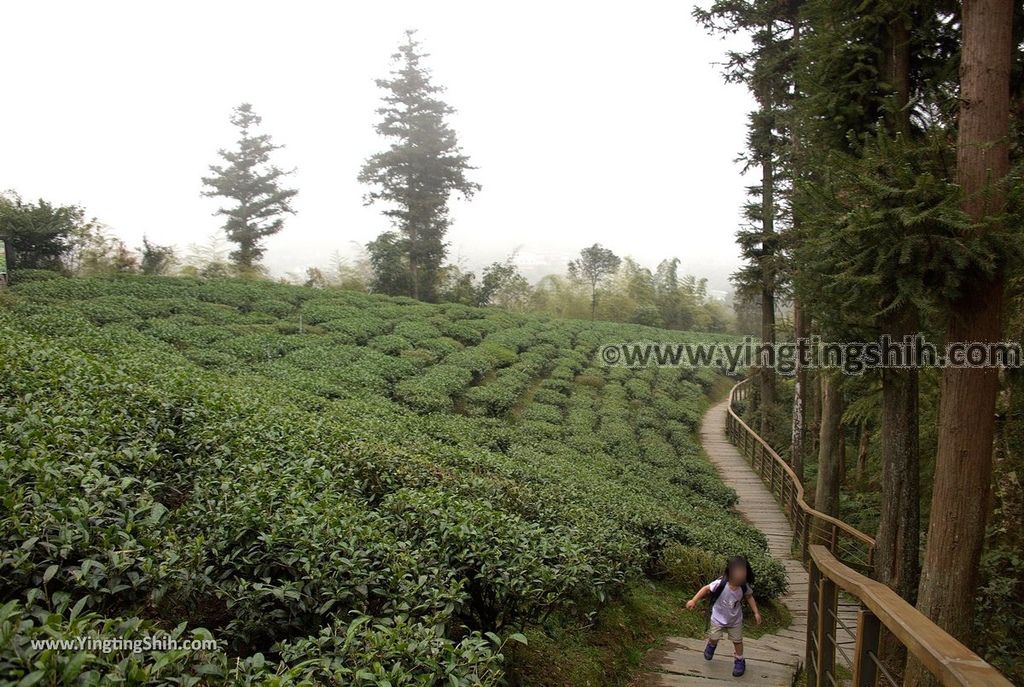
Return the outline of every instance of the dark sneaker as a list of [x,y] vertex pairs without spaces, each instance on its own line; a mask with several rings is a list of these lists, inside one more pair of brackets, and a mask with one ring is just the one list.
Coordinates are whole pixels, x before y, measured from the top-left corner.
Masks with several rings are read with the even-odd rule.
[[734,666],[732,674],[734,677],[738,677],[742,676],[745,672],[745,658],[735,658],[734,662]]
[[703,653],[705,660],[712,661],[716,648],[717,647],[709,642],[708,643],[705,648]]

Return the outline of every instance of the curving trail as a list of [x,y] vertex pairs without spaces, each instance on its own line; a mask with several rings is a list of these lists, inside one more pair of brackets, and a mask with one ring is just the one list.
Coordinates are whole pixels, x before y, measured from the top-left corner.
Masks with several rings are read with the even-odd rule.
[[[711,407],[704,416],[700,434],[701,443],[709,459],[716,467],[724,482],[736,490],[739,498],[735,511],[767,536],[771,555],[784,563],[788,579],[788,591],[781,599],[793,616],[792,625],[774,634],[743,640],[748,672],[741,678],[732,678],[732,648],[726,640],[720,645],[717,657],[709,663],[702,658],[705,640],[679,637],[670,638],[646,657],[647,671],[634,683],[644,687],[714,687],[727,684],[747,684],[784,687],[793,685],[803,662],[807,630],[809,577],[798,558],[792,555],[793,535],[782,509],[758,476],[727,438],[725,428],[728,399]],[[840,603],[839,618],[851,626],[855,626],[856,605]],[[843,651],[852,652],[853,638],[841,632],[837,660],[843,662]]]

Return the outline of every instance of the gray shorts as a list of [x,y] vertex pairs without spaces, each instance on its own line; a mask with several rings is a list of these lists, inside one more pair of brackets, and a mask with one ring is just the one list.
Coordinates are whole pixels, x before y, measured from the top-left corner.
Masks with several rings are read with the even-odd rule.
[[710,628],[708,635],[708,639],[712,641],[718,641],[727,635],[730,640],[734,643],[738,643],[742,642],[742,625],[730,626],[722,626],[712,622]]

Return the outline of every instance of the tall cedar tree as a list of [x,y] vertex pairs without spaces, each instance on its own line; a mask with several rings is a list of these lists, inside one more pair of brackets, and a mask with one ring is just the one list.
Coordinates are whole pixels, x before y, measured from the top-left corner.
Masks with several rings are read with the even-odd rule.
[[[808,0],[803,11],[809,30],[802,44],[800,77],[807,94],[798,104],[797,125],[807,146],[798,159],[808,176],[794,203],[794,214],[803,217],[803,238],[793,252],[801,270],[796,279],[796,294],[809,300],[817,320],[830,334],[849,340],[869,340],[885,334],[899,340],[922,329],[939,293],[948,294],[959,288],[963,265],[988,261],[984,250],[976,252],[956,236],[963,222],[956,206],[956,190],[947,180],[950,167],[948,94],[955,86],[951,65],[956,57],[956,41],[938,3],[925,0],[902,4],[823,0]],[[890,366],[879,373],[880,397],[881,506],[875,553],[875,577],[913,603],[919,578],[920,519],[919,370]],[[886,636],[882,649],[892,669],[901,669],[903,649]]]
[[[830,371],[819,374],[822,411],[822,420],[819,430],[818,478],[816,483],[814,508],[833,517],[839,516],[839,507],[842,435],[843,396],[841,379],[838,372]],[[827,543],[830,531],[827,523],[819,523],[814,533],[816,543]]]
[[384,213],[401,233],[408,262],[410,296],[427,301],[436,300],[441,268],[447,249],[445,237],[450,223],[448,201],[453,192],[469,198],[481,187],[468,180],[466,173],[472,169],[468,157],[462,154],[456,135],[444,119],[455,110],[435,96],[445,89],[430,82],[430,71],[420,63],[427,55],[421,52],[414,31],[406,31],[406,41],[393,56],[396,66],[389,79],[378,79],[377,85],[388,92],[383,98],[384,106],[377,110],[382,119],[375,129],[380,135],[393,141],[388,149],[369,158],[361,170],[359,180],[373,188],[366,196],[367,203],[384,202],[388,206]]
[[[793,214],[808,216],[807,237],[794,250],[804,271],[797,279],[797,297],[806,297],[820,324],[831,334],[853,340],[869,339],[883,333],[899,337],[917,332],[914,302],[922,283],[909,277],[900,251],[911,247],[916,234],[932,233],[931,223],[917,221],[917,228],[901,221],[907,206],[918,201],[912,189],[899,189],[900,173],[910,166],[906,156],[874,154],[872,136],[880,136],[878,147],[892,153],[909,149],[909,113],[907,104],[909,58],[908,17],[889,3],[867,4],[810,0],[804,10],[810,28],[801,53],[802,80],[809,94],[796,108],[806,118],[795,127],[810,145],[799,161],[814,170],[801,192],[820,202],[808,203],[798,195]],[[875,563],[876,576],[912,602],[918,571],[918,463],[917,370],[892,368],[881,371],[882,499]],[[890,139],[897,131],[901,137],[898,148]],[[916,168],[902,177],[916,178]],[[874,167],[864,157],[873,157]]]
[[[812,316],[826,334],[854,341],[887,333],[897,338],[918,332],[916,299],[925,280],[908,275],[906,255],[928,243],[920,236],[943,228],[931,220],[929,202],[942,206],[947,188],[940,183],[906,186],[906,180],[942,178],[942,171],[909,139],[922,137],[911,126],[910,93],[914,93],[919,108],[934,107],[950,76],[942,73],[953,50],[932,1],[906,3],[804,0],[796,28],[805,34],[795,51],[797,96],[790,112],[793,174],[792,228],[788,248],[794,259],[794,320],[797,338],[809,335]],[[877,576],[911,602],[916,590],[919,536],[918,371],[892,368],[882,373],[882,514],[876,554]],[[802,451],[804,401],[795,392],[792,435],[795,466]],[[871,149],[873,162],[856,163],[873,136],[880,133],[886,138]],[[805,370],[798,370],[797,392],[807,389]],[[910,151],[897,161],[886,159],[886,151]],[[919,54],[911,67],[911,26],[915,26],[914,48]],[[899,146],[885,145],[889,138],[899,135]],[[933,116],[933,124],[942,124],[942,116]],[[930,255],[915,262],[928,265]]]
[[[793,215],[804,217],[806,226],[794,255],[801,268],[796,278],[796,296],[812,298],[816,320],[841,338],[863,341],[885,333],[900,339],[942,319],[935,309],[949,299],[957,301],[966,287],[993,272],[1003,239],[987,240],[971,230],[957,204],[959,189],[949,181],[953,168],[951,143],[957,126],[956,65],[960,49],[957,17],[947,2],[923,0],[905,3],[807,0],[803,15],[809,30],[801,46],[799,78],[807,95],[798,102],[796,121],[806,152],[797,158],[808,179],[794,201]],[[881,508],[875,554],[875,575],[906,599],[915,600],[920,567],[918,370],[889,367],[880,373]],[[899,674],[904,650],[888,637],[881,652]],[[934,500],[932,527],[948,513]],[[961,588],[959,592],[973,600],[973,591]]]
[[[799,350],[795,360],[793,393],[791,409],[790,444],[790,464],[800,482],[804,479],[804,467],[808,451],[807,412],[809,393],[809,375],[805,365],[803,351],[811,333],[810,315],[804,305],[804,298],[793,292],[793,339]],[[790,67],[793,71],[791,88],[793,101],[797,101],[801,96],[800,84],[794,66],[800,51],[800,36],[803,22],[800,17],[802,0],[793,0],[789,4],[789,22],[791,29]],[[799,160],[801,152],[799,126],[789,126],[789,157],[791,196],[798,195],[802,175]],[[783,248],[799,236],[801,218],[796,209],[791,208],[791,229],[788,236],[783,238]],[[794,274],[798,267],[794,264],[789,268]]]
[[218,153],[227,165],[210,165],[211,176],[202,179],[204,185],[210,188],[202,194],[208,197],[223,197],[236,202],[233,206],[219,209],[216,214],[226,216],[224,230],[227,238],[238,246],[229,256],[242,271],[252,270],[257,266],[264,252],[262,240],[281,231],[284,225],[283,214],[295,214],[290,202],[298,190],[282,188],[281,179],[291,173],[270,164],[270,154],[283,146],[272,144],[270,135],[253,133],[253,129],[261,123],[261,119],[253,110],[249,103],[243,103],[234,109],[230,122],[239,129],[240,134],[235,151],[222,149]]
[[[977,588],[979,562],[983,546],[991,485],[996,396],[999,386],[997,369],[945,368],[942,374],[938,445],[931,509],[942,517],[931,517],[925,563],[918,598],[918,608],[963,642],[971,641]],[[1009,0],[973,0],[963,5],[963,42],[960,69],[960,114],[957,147],[956,176],[963,193],[962,209],[972,223],[969,234],[999,232],[1006,207],[1005,180],[1009,173],[1010,74],[1012,47],[1013,2]],[[993,342],[1001,339],[1004,281],[1001,270],[991,273],[977,272],[950,306],[946,342]],[[911,661],[908,667],[907,685],[935,684],[920,664]]]
[[[776,339],[776,300],[785,278],[776,223],[781,214],[782,173],[779,164],[784,142],[779,114],[791,92],[791,28],[793,10],[788,3],[771,0],[717,0],[708,9],[696,8],[692,14],[709,31],[729,34],[744,31],[751,36],[751,48],[745,52],[728,52],[725,73],[726,81],[747,84],[759,107],[749,117],[747,151],[742,157],[748,168],[760,167],[761,179],[759,184],[748,189],[752,199],[744,209],[748,225],[736,234],[746,264],[732,277],[740,297],[761,303],[761,342],[774,345]],[[769,432],[775,404],[776,384],[774,367],[765,364],[757,373],[762,435]]]

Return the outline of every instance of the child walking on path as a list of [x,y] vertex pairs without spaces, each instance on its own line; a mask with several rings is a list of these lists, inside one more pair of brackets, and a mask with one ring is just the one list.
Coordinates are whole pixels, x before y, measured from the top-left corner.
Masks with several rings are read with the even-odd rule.
[[703,598],[710,596],[710,628],[708,636],[708,643],[704,651],[705,660],[712,660],[719,641],[727,635],[734,645],[735,650],[733,676],[738,677],[745,673],[745,660],[743,656],[742,630],[743,616],[742,603],[744,599],[748,602],[754,614],[755,622],[759,625],[762,621],[753,593],[754,574],[747,560],[742,556],[734,556],[728,560],[722,577],[701,588],[685,606],[692,611]]

